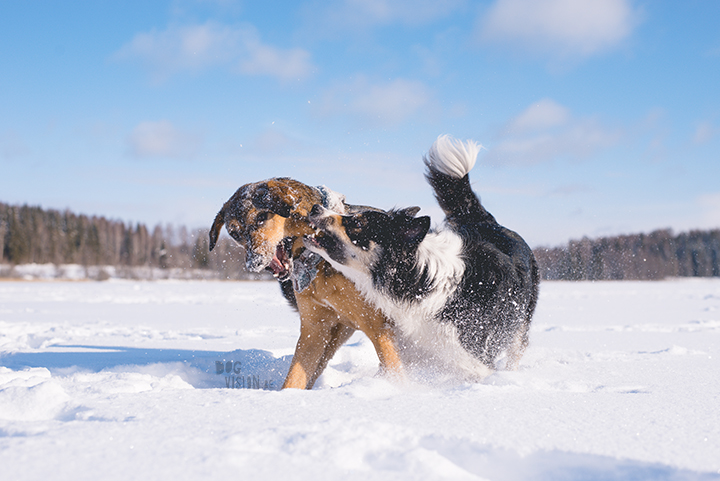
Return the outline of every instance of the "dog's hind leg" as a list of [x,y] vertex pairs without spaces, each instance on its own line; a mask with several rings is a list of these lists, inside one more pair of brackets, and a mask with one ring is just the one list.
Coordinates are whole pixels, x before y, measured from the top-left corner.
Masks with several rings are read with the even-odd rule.
[[516,370],[518,367],[521,359],[529,343],[529,337],[528,333],[529,329],[529,323],[525,323],[515,334],[511,343],[507,350],[507,361],[505,367],[506,370]]

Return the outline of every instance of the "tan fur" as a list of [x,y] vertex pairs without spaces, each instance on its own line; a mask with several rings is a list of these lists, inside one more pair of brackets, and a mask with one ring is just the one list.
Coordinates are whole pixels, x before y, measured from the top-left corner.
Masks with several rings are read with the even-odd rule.
[[[301,292],[294,292],[301,321],[300,334],[293,359],[283,387],[305,389],[311,388],[339,347],[343,345],[356,330],[364,332],[373,343],[379,358],[382,371],[402,375],[402,365],[397,351],[392,323],[376,309],[367,303],[352,283],[322,260],[318,267],[318,274],[308,287]],[[276,178],[243,186],[226,202],[216,217],[210,232],[211,250],[214,245],[224,224],[230,235],[244,247],[248,256],[248,267],[259,271],[268,266],[280,242],[287,237],[293,238],[292,254],[295,258],[303,249],[302,236],[314,233],[306,218],[313,205],[321,203],[323,199],[317,190],[292,179]]]
[[315,381],[322,362],[327,363],[335,352],[356,329],[365,333],[374,345],[383,370],[392,373],[402,372],[402,364],[396,349],[393,329],[381,312],[368,304],[356,289],[354,284],[336,271],[326,266],[324,275],[319,274],[306,290],[295,293],[301,315],[301,334],[291,366],[284,387],[294,387]]

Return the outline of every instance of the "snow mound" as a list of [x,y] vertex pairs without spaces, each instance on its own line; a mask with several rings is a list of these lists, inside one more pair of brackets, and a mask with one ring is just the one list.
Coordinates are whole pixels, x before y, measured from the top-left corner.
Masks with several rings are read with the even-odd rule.
[[366,419],[351,419],[347,420],[331,420],[318,423],[240,434],[230,438],[226,446],[237,454],[237,461],[242,464],[251,460],[258,465],[268,464],[274,467],[285,466],[299,466],[302,472],[303,466],[310,471],[313,466],[322,463],[330,468],[329,474],[334,472],[338,475],[352,473],[363,476],[383,476],[402,475],[403,479],[423,480],[428,479],[481,479],[460,467],[431,447],[424,447],[421,438],[411,430],[401,428],[394,424],[374,422]]
[[39,421],[53,419],[62,412],[70,398],[58,382],[52,379],[50,371],[44,368],[35,368],[17,372],[0,366],[0,419],[26,421]]

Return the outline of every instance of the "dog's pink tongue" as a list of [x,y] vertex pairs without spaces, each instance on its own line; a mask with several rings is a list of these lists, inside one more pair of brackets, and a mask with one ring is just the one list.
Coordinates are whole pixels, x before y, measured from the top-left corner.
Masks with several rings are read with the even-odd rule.
[[268,268],[272,271],[274,276],[278,276],[282,273],[283,273],[285,269],[281,262],[280,261],[276,255],[272,260],[268,266]]
[[272,271],[274,276],[276,277],[284,275],[287,271],[286,263],[287,257],[285,251],[281,245],[278,245],[276,252],[268,267]]

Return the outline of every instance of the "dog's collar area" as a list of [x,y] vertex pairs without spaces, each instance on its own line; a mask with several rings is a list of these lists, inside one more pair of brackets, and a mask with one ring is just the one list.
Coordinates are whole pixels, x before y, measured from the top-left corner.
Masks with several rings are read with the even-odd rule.
[[301,292],[316,278],[318,271],[317,266],[322,260],[321,256],[307,249],[305,249],[297,258],[293,259],[293,266],[291,276],[293,287],[296,292]]

